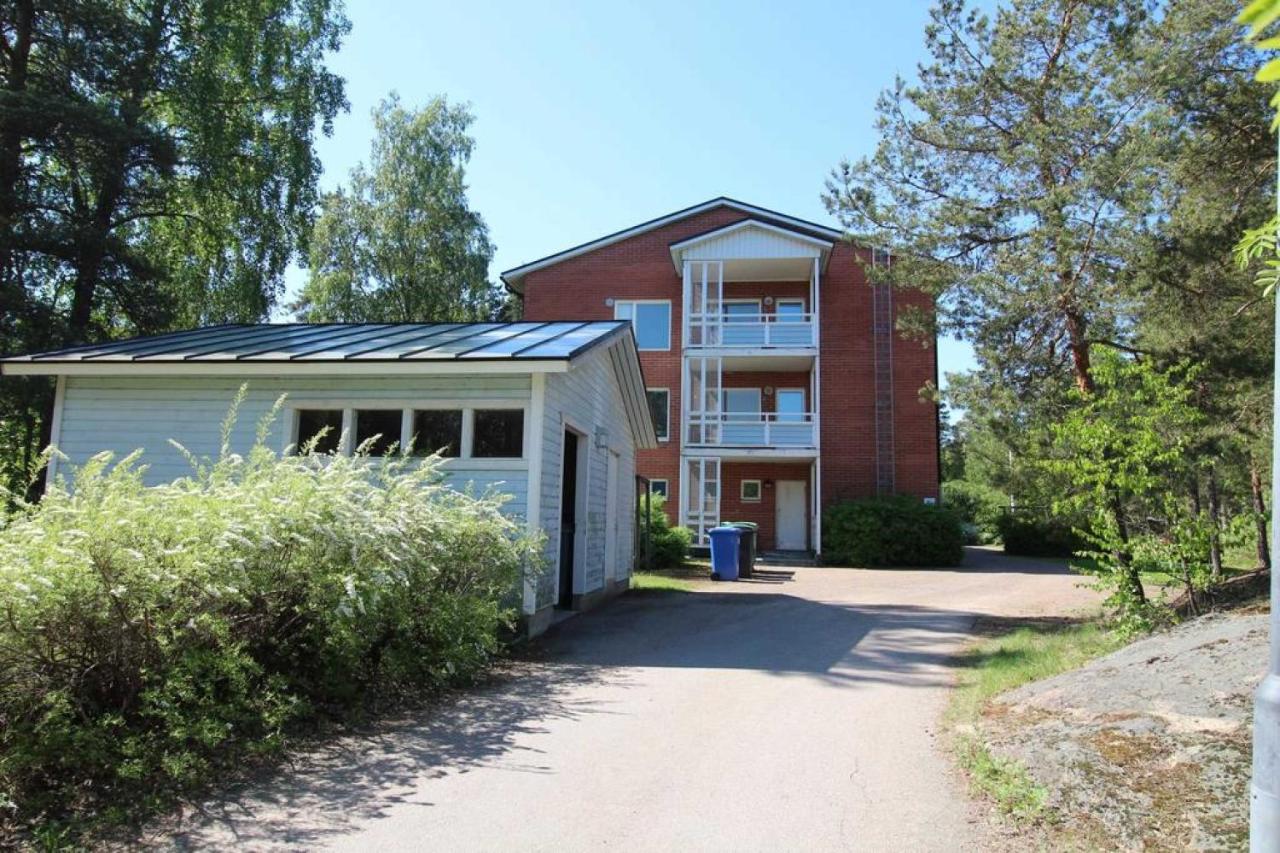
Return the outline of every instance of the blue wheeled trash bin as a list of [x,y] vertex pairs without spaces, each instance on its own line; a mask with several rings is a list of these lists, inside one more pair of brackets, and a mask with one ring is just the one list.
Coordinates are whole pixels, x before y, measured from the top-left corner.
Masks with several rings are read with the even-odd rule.
[[739,527],[721,526],[709,530],[711,557],[711,576],[712,580],[733,581],[738,580],[740,537],[743,532]]

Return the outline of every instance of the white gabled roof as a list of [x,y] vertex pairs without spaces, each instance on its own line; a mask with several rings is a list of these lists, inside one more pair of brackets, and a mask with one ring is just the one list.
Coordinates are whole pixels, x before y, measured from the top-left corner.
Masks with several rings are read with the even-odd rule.
[[670,246],[671,257],[678,273],[682,268],[682,260],[696,260],[769,259],[773,260],[820,258],[825,265],[835,241],[821,239],[755,219],[747,219],[683,240]]
[[781,230],[792,232],[784,226],[790,226],[809,235],[820,235],[834,241],[845,236],[842,231],[725,197],[719,197],[648,221],[503,272],[500,277],[509,290],[520,293],[524,277],[530,273],[569,259],[698,214],[720,207],[727,207],[743,212],[749,216],[764,220]]

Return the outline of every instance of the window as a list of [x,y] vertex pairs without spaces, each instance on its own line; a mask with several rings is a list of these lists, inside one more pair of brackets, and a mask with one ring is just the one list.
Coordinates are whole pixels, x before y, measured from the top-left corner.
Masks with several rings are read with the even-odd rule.
[[[371,410],[356,410],[355,415],[355,442],[354,446],[357,450],[362,449],[370,456],[385,456],[390,454],[393,445],[398,446],[401,438],[402,422],[402,409],[373,409]],[[364,446],[369,440],[373,440],[368,446]]]
[[414,438],[413,451],[415,456],[425,456],[438,452],[444,457],[456,457],[460,456],[463,414],[461,410],[419,410],[414,412],[412,429]]
[[313,453],[333,454],[339,452],[343,423],[343,411],[339,409],[301,409],[296,411],[297,429],[295,445],[300,452],[308,443],[314,440]]
[[761,410],[761,391],[757,388],[734,388],[722,390],[722,409],[726,416],[726,420],[751,421],[758,421]]
[[723,303],[723,312],[726,322],[732,323],[737,322],[754,322],[759,319],[760,305],[758,301],[727,301]]
[[472,456],[480,458],[521,458],[523,453],[524,413],[521,409],[501,410],[475,410],[474,420]]
[[669,301],[649,302],[618,300],[615,304],[615,319],[632,321],[638,350],[669,350],[671,346],[670,328],[671,324],[671,306]]
[[803,389],[778,389],[776,393],[776,410],[778,422],[803,422],[805,411],[804,405],[805,393]]
[[776,306],[776,320],[780,322],[800,322],[804,320],[804,301],[799,299],[778,299]]
[[664,499],[668,497],[668,481],[665,479],[652,479],[650,482],[650,493],[654,495],[661,495]]
[[658,439],[664,441],[669,439],[669,423],[670,395],[668,389],[646,389],[649,406],[656,433]]
[[760,480],[742,480],[740,487],[740,499],[744,502],[761,502],[762,484]]

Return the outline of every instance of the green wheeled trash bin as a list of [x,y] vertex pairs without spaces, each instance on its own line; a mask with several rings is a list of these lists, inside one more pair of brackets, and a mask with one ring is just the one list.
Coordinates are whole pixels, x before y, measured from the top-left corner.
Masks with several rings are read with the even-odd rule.
[[758,524],[750,522],[727,522],[728,526],[732,526],[741,530],[739,553],[739,577],[751,577],[753,573],[753,568],[757,552]]

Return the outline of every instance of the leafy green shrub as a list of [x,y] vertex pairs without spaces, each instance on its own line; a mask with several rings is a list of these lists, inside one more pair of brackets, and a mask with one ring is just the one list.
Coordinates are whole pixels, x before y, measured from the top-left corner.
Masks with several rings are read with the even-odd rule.
[[305,455],[279,457],[260,442],[244,457],[228,450],[229,417],[219,460],[192,460],[193,475],[165,486],[145,487],[138,453],[117,462],[101,454],[75,473],[73,490],[56,484],[38,506],[25,506],[0,532],[0,802],[10,801],[6,816],[27,825],[99,811],[142,812],[246,759],[276,752],[296,726],[319,717],[337,718],[367,708],[371,700],[403,697],[470,678],[500,650],[499,633],[515,616],[508,605],[523,567],[536,561],[537,545],[500,512],[503,497],[463,495],[442,485],[435,458],[421,462]]
[[688,557],[692,541],[692,532],[686,528],[671,526],[665,511],[665,497],[655,494],[646,520],[650,541],[652,560],[651,568],[655,570],[679,567]]
[[999,491],[983,484],[959,480],[951,480],[942,484],[942,503],[958,516],[964,526],[966,539],[969,544],[983,544],[995,541],[998,535],[998,521],[1005,509],[1006,497]]
[[1046,517],[1006,512],[997,517],[996,527],[1005,552],[1012,555],[1043,557],[1069,557],[1090,546],[1075,531],[1069,521],[1056,517]]
[[830,564],[861,566],[957,566],[963,558],[963,534],[959,517],[946,507],[924,504],[917,498],[899,496],[843,502],[828,507],[823,516],[823,559]]

